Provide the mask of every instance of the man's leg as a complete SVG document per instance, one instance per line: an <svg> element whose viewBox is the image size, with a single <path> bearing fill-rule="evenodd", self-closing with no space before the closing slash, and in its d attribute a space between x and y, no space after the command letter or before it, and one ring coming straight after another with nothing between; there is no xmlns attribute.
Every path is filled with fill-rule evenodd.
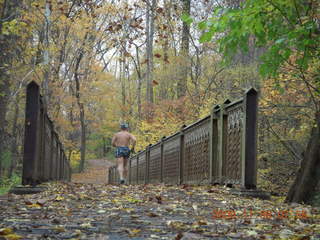
<svg viewBox="0 0 320 240"><path fill-rule="evenodd" d="M127 181L128 173L128 167L127 166L128 158L123 158L124 160L124 177Z"/></svg>
<svg viewBox="0 0 320 240"><path fill-rule="evenodd" d="M124 158L122 157L118 158L117 157L118 170L121 183L123 179L124 181Z"/></svg>

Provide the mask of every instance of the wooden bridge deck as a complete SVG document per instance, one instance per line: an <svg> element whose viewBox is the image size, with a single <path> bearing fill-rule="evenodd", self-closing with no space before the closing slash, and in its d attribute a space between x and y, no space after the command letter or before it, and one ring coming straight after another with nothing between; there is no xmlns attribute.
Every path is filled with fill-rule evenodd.
<svg viewBox="0 0 320 240"><path fill-rule="evenodd" d="M48 190L39 194L29 195L10 195L5 199L0 199L0 239L113 239L174 239L178 240L199 239L307 239L311 236L320 239L320 215L317 209L298 204L288 205L279 202L274 199L270 201L237 197L228 193L228 188L209 186L167 185L159 184L121 186L105 184L107 168L111 164L106 161L91 161L91 167L81 175L74 175L72 183L47 183Z"/></svg>

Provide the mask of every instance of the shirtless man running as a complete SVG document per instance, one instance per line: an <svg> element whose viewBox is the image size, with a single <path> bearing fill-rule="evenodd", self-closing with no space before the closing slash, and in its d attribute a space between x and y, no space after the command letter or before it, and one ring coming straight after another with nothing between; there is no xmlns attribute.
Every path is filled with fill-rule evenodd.
<svg viewBox="0 0 320 240"><path fill-rule="evenodd" d="M124 123L120 125L121 131L115 134L112 139L112 146L116 147L115 157L117 158L118 170L120 178L120 184L124 184L127 177L127 159L129 158L130 152L134 152L134 148L136 143L136 139L133 135L128 132L128 124ZM132 146L131 151L129 147L131 144Z"/></svg>

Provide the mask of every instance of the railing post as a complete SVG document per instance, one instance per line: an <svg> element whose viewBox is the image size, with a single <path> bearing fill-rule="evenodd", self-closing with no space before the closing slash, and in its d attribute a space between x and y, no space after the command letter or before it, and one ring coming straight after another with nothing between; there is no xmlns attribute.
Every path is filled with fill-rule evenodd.
<svg viewBox="0 0 320 240"><path fill-rule="evenodd" d="M226 179L227 169L226 170L227 164L227 154L228 148L227 150L228 142L228 115L227 111L223 110L223 148L222 168L222 183L225 183ZM223 104L223 109L225 109L225 106L232 102L228 99L226 99Z"/></svg>
<svg viewBox="0 0 320 240"><path fill-rule="evenodd" d="M64 178L63 174L63 170L64 158L64 152L62 146L62 144L60 144L60 176L59 180L63 180L64 179L63 176Z"/></svg>
<svg viewBox="0 0 320 240"><path fill-rule="evenodd" d="M131 184L131 161L132 157L131 156L128 160L128 183Z"/></svg>
<svg viewBox="0 0 320 240"><path fill-rule="evenodd" d="M255 189L257 184L257 170L256 157L257 151L256 153L257 139L257 117L258 97L258 93L254 88L250 88L245 94L243 105L243 127L241 143L241 154L242 176L242 187L249 189Z"/></svg>
<svg viewBox="0 0 320 240"><path fill-rule="evenodd" d="M149 179L150 171L149 167L150 165L150 149L152 145L153 144L149 144L146 148L146 169L145 180L145 184L149 183Z"/></svg>
<svg viewBox="0 0 320 240"><path fill-rule="evenodd" d="M63 164L64 168L63 166L64 174L64 179L67 180L68 180L66 172L67 160L65 153L64 154L64 166Z"/></svg>
<svg viewBox="0 0 320 240"><path fill-rule="evenodd" d="M140 183L139 182L139 158L140 154L138 154L137 157L137 162L136 177L136 184Z"/></svg>
<svg viewBox="0 0 320 240"><path fill-rule="evenodd" d="M55 172L54 181L57 181L59 174L58 176L59 172L58 174L59 166L58 162L59 156L59 144L57 134L58 133L54 132L55 146L56 146L55 153L55 160L54 158L55 164L55 170L54 168Z"/></svg>
<svg viewBox="0 0 320 240"><path fill-rule="evenodd" d="M178 184L182 184L184 180L183 178L184 168L184 163L183 165L185 153L184 138L184 129L186 126L187 125L183 125L180 130L180 148L179 165L179 180Z"/></svg>
<svg viewBox="0 0 320 240"><path fill-rule="evenodd" d="M39 122L40 100L40 92L38 84L34 82L28 83L27 90L26 108L25 115L26 115L25 122L25 131L24 152L23 165L22 184L25 185L31 184L32 185L37 184L34 178L38 168L39 152L39 136L38 132Z"/></svg>
<svg viewBox="0 0 320 240"><path fill-rule="evenodd" d="M209 143L209 183L211 184L216 183L217 180L214 178L216 175L218 164L218 118L216 113L219 109L219 105L215 105L212 109L210 116Z"/></svg>
<svg viewBox="0 0 320 240"><path fill-rule="evenodd" d="M61 142L61 151L60 166L60 173L61 171L60 175L60 179L63 180L64 178L63 170L64 162L64 152L63 147Z"/></svg>
<svg viewBox="0 0 320 240"><path fill-rule="evenodd" d="M223 184L225 180L225 168L226 150L227 142L226 144L227 138L226 139L227 121L227 116L225 113L224 109L225 105L229 104L230 100L227 99L221 106L220 104L220 111L218 123L218 172L217 170L218 176L218 180L220 184Z"/></svg>
<svg viewBox="0 0 320 240"><path fill-rule="evenodd" d="M166 138L166 136L163 136L161 139L161 147L160 145L161 156L160 161L161 159L160 168L160 181L162 184L163 180L163 170L164 154L164 142Z"/></svg>
<svg viewBox="0 0 320 240"><path fill-rule="evenodd" d="M38 169L39 175L38 173L39 181L41 182L45 181L45 143L46 145L45 136L45 112L45 107L43 101L43 99L40 95L40 109L39 126L38 131L39 129L39 142L40 142L39 146L40 150L39 155L39 164Z"/></svg>
<svg viewBox="0 0 320 240"><path fill-rule="evenodd" d="M220 109L218 119L218 151L217 173L217 179L220 184L222 183L222 167L224 154L223 151L223 127L224 129L223 122L223 106L220 106Z"/></svg>
<svg viewBox="0 0 320 240"><path fill-rule="evenodd" d="M49 127L50 131L50 167L49 172L50 176L50 180L53 180L54 176L54 139L53 124L51 120L49 121L50 123Z"/></svg>
<svg viewBox="0 0 320 240"><path fill-rule="evenodd" d="M111 172L111 183L114 184L115 184L115 170L114 172L115 167L113 165Z"/></svg>

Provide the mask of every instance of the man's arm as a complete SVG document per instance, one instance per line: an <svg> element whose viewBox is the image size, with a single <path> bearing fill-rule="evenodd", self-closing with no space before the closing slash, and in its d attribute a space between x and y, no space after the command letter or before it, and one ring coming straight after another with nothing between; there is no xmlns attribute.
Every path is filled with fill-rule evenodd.
<svg viewBox="0 0 320 240"><path fill-rule="evenodd" d="M132 145L132 149L134 149L136 144L136 137L131 134L130 135L130 140Z"/></svg>
<svg viewBox="0 0 320 240"><path fill-rule="evenodd" d="M116 135L114 135L112 139L112 143L111 143L113 147L116 147Z"/></svg>

